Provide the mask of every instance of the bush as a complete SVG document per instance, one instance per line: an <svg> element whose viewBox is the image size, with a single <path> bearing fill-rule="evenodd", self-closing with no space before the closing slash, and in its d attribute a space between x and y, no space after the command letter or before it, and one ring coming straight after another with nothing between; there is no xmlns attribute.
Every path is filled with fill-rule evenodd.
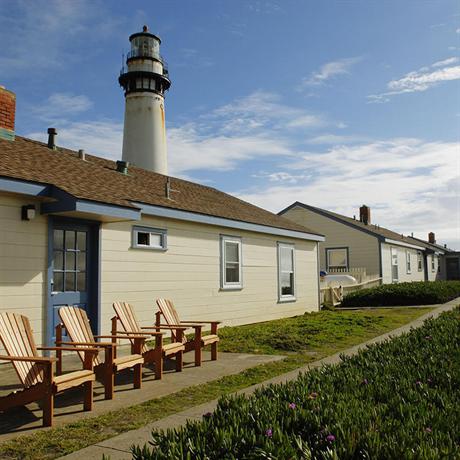
<svg viewBox="0 0 460 460"><path fill-rule="evenodd" d="M353 292L345 296L341 304L342 307L388 306L428 305L444 303L457 297L460 296L460 281L435 281L433 282L414 282L391 284L387 284L376 287Z"/></svg>
<svg viewBox="0 0 460 460"><path fill-rule="evenodd" d="M204 414L202 422L190 421L183 428L152 433L152 447L148 446L132 448L134 459L325 459L382 459L397 458L423 459L458 458L460 446L460 361L458 357L460 346L460 309L441 315L438 319L425 322L424 326L407 334L370 347L351 358L344 358L341 364L312 370L285 384L271 385L258 390L251 396L238 395L221 399L214 414Z"/></svg>

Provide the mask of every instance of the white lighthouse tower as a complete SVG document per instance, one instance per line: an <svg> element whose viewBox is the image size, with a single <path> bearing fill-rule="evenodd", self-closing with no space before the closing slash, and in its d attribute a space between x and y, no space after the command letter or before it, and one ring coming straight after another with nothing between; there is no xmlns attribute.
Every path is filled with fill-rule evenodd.
<svg viewBox="0 0 460 460"><path fill-rule="evenodd" d="M160 54L160 38L149 32L145 25L142 32L132 34L129 38L131 45L131 49L127 56L126 65L121 70L119 81L125 92L125 112L122 156L123 160L142 168L166 175L168 174L165 122L164 94L169 88L171 84L166 64Z"/></svg>

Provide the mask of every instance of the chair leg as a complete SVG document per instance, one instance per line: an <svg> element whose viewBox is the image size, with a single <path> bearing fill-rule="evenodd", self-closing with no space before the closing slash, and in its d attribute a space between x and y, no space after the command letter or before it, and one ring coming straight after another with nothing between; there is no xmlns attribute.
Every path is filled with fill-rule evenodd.
<svg viewBox="0 0 460 460"><path fill-rule="evenodd" d="M84 383L84 410L87 411L91 411L93 408L93 393L94 383L93 381L89 381Z"/></svg>
<svg viewBox="0 0 460 460"><path fill-rule="evenodd" d="M211 345L211 360L217 360L218 356L218 342L216 342Z"/></svg>
<svg viewBox="0 0 460 460"><path fill-rule="evenodd" d="M114 361L113 363L114 357L114 347L110 346L105 348L104 373L105 398L106 399L113 399L114 395L115 374Z"/></svg>
<svg viewBox="0 0 460 460"><path fill-rule="evenodd" d="M156 380L160 380L162 379L163 371L163 353L161 349L157 350L154 363L155 367L155 378Z"/></svg>
<svg viewBox="0 0 460 460"><path fill-rule="evenodd" d="M201 339L200 342L195 343L195 366L201 366L202 362L202 354L201 343Z"/></svg>
<svg viewBox="0 0 460 460"><path fill-rule="evenodd" d="M134 366L134 388L136 389L140 389L142 385L142 364L138 364Z"/></svg>
<svg viewBox="0 0 460 460"><path fill-rule="evenodd" d="M54 393L53 393L51 388L49 388L43 400L43 425L44 427L48 427L53 425L54 397Z"/></svg>
<svg viewBox="0 0 460 460"><path fill-rule="evenodd" d="M176 372L181 372L183 368L183 351L180 351L176 353Z"/></svg>

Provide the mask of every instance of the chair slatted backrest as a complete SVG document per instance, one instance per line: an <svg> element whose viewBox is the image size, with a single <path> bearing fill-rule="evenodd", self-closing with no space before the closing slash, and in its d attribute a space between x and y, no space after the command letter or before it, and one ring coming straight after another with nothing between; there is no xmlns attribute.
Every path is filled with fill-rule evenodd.
<svg viewBox="0 0 460 460"><path fill-rule="evenodd" d="M168 299L158 298L156 302L165 320L168 325L180 325L180 321L179 316L176 310L172 301ZM183 343L187 343L187 339L185 335L183 335L182 340ZM173 334L174 338L176 336Z"/></svg>
<svg viewBox="0 0 460 460"><path fill-rule="evenodd" d="M59 315L68 335L72 342L89 342L93 343L96 342L90 326L90 323L85 310L72 306L66 306L59 309ZM93 365L96 366L101 363L97 354L95 355ZM84 361L84 352L78 352L79 355L82 361ZM91 348L91 344L87 346L78 346L82 348Z"/></svg>
<svg viewBox="0 0 460 460"><path fill-rule="evenodd" d="M125 332L144 333L141 329L133 308L129 303L123 302L114 302L113 307L122 327ZM142 353L147 352L148 348L145 342L142 348ZM134 344L134 340L130 339L130 343Z"/></svg>
<svg viewBox="0 0 460 460"><path fill-rule="evenodd" d="M37 351L29 321L27 317L19 314L14 313L2 312L0 315L0 338L8 356L25 357L35 357L39 356ZM43 371L37 363L21 361L11 361L22 383L25 387L29 387L43 381Z"/></svg>

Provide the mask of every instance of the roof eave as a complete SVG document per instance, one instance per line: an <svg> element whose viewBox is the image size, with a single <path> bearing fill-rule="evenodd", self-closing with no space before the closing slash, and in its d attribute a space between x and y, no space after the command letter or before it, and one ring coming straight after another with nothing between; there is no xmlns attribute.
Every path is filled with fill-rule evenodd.
<svg viewBox="0 0 460 460"><path fill-rule="evenodd" d="M165 207L145 204L137 202L132 203L140 208L142 214L175 219L192 222L210 225L243 230L274 235L311 241L325 241L325 237L321 235L317 234L258 224L225 218Z"/></svg>

